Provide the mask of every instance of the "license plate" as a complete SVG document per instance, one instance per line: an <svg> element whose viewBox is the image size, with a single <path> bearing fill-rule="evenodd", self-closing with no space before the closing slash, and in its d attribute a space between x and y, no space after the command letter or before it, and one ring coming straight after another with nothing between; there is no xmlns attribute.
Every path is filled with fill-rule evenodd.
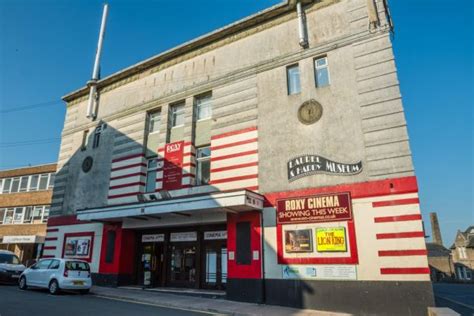
<svg viewBox="0 0 474 316"><path fill-rule="evenodd" d="M14 278L18 278L21 276L19 275L13 275L10 277Z"/></svg>
<svg viewBox="0 0 474 316"><path fill-rule="evenodd" d="M73 281L73 284L76 285L84 285L84 282L82 281Z"/></svg>

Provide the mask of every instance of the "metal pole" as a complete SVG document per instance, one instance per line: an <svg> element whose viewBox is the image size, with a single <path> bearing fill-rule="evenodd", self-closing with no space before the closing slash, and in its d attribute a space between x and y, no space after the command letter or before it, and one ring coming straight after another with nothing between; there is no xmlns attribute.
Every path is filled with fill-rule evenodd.
<svg viewBox="0 0 474 316"><path fill-rule="evenodd" d="M96 91L96 87L99 76L100 59L101 55L102 47L105 31L108 12L108 4L104 4L103 12L99 36L97 49L95 57L94 66L92 74L92 79L88 83L90 87L89 100L88 102L87 115L88 118L95 118L96 114L94 112L94 103Z"/></svg>

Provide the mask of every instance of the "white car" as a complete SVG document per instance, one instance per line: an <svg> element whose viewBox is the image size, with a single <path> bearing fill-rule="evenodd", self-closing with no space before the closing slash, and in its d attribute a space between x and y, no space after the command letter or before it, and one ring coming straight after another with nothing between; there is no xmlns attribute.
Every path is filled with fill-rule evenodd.
<svg viewBox="0 0 474 316"><path fill-rule="evenodd" d="M29 287L47 288L52 295L57 294L62 290L77 290L82 294L87 294L92 286L90 267L88 263L84 261L72 259L67 259L53 258L51 259L42 259L32 266L23 271L19 279L19 288L25 290Z"/></svg>

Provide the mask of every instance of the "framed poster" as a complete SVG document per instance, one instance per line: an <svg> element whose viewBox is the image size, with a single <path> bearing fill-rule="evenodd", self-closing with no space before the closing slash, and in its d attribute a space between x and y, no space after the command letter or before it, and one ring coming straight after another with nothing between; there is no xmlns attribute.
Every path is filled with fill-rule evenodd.
<svg viewBox="0 0 474 316"><path fill-rule="evenodd" d="M73 233L65 234L64 237L63 251L62 258L68 258L79 259L91 262L94 237L94 232L82 232L80 233Z"/></svg>
<svg viewBox="0 0 474 316"><path fill-rule="evenodd" d="M316 236L317 252L347 252L347 246L346 231L345 227L331 227L329 228L316 228Z"/></svg>
<svg viewBox="0 0 474 316"><path fill-rule="evenodd" d="M312 233L312 229L301 229L297 230L285 230L285 249L287 253L309 253L313 252Z"/></svg>

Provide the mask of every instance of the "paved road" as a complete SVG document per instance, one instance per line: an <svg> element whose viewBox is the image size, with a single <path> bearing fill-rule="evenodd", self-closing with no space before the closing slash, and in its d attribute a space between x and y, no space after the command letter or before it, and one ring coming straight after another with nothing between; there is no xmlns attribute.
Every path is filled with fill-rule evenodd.
<svg viewBox="0 0 474 316"><path fill-rule="evenodd" d="M436 306L441 307L448 307L454 310L464 316L469 316L474 315L474 284L457 284L433 283L433 288L436 302Z"/></svg>
<svg viewBox="0 0 474 316"><path fill-rule="evenodd" d="M47 291L41 290L35 290L21 291L15 286L0 285L0 316L22 316L43 315L47 316L64 315L71 316L82 315L96 315L107 316L136 315L145 316L149 315L172 316L196 316L213 315L211 314L186 310L172 309L168 308L101 298L91 295L81 295L74 293L66 293L56 296L50 295Z"/></svg>

